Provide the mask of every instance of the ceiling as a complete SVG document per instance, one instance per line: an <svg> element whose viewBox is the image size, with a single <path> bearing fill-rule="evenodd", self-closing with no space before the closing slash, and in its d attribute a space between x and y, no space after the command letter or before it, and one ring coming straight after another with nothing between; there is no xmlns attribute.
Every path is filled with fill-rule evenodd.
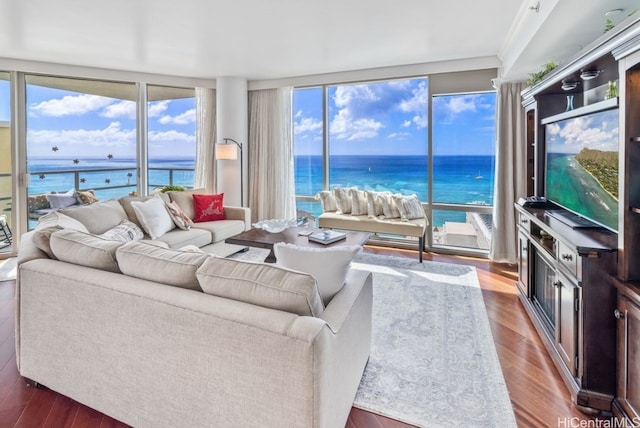
<svg viewBox="0 0 640 428"><path fill-rule="evenodd" d="M561 62L577 52L603 33L606 11L619 8L624 11L611 18L616 24L640 6L640 0L457 0L322 0L234 0L112 0L108 1L48 0L0 0L0 58L46 62L207 79L223 76L241 76L253 81L392 66L474 59L492 59L496 66L502 66L504 80L522 80L551 60ZM529 9L539 3L539 10Z"/></svg>

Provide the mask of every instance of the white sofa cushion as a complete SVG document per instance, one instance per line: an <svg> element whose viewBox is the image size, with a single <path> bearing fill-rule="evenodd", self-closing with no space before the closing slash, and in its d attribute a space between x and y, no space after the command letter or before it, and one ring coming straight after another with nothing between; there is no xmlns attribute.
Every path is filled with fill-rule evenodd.
<svg viewBox="0 0 640 428"><path fill-rule="evenodd" d="M380 192L372 191L365 191L367 199L367 213L369 218L373 218L384 215L383 202L382 203L383 198L391 197L392 193L387 191Z"/></svg>
<svg viewBox="0 0 640 428"><path fill-rule="evenodd" d="M316 280L310 275L290 270L282 267L261 263L253 263L215 257L211 257L205 261L195 274L203 291L209 294L240 301L268 308L294 313L303 316L318 316L325 310L316 285Z"/></svg>
<svg viewBox="0 0 640 428"><path fill-rule="evenodd" d="M366 215L368 212L368 208L367 197L364 191L355 189L350 190L351 200L352 198L351 213L353 215Z"/></svg>
<svg viewBox="0 0 640 428"><path fill-rule="evenodd" d="M187 252L178 250L162 248L158 246L134 241L121 246L116 253L118 264L122 273L134 277L179 287L201 291L198 281L195 275L197 270L210 255L203 253Z"/></svg>
<svg viewBox="0 0 640 428"><path fill-rule="evenodd" d="M322 248L302 247L294 244L278 243L273 246L277 261L277 265L312 275L317 280L317 288L325 306L329 304L334 295L342 289L352 260L360 250L362 246L342 246Z"/></svg>
<svg viewBox="0 0 640 428"><path fill-rule="evenodd" d="M142 228L153 240L162 236L176 227L166 208L164 203L160 196L155 196L145 201L132 201L131 205Z"/></svg>
<svg viewBox="0 0 640 428"><path fill-rule="evenodd" d="M85 226L89 233L99 235L116 226L124 220L128 218L126 213L118 200L113 199L95 203L88 205L79 205L75 207L67 208L60 212L79 221Z"/></svg>
<svg viewBox="0 0 640 428"><path fill-rule="evenodd" d="M357 187L347 188L337 187L333 189L333 193L336 201L337 208L337 212L341 214L351 214L352 210L352 199L350 193L351 190L357 190Z"/></svg>
<svg viewBox="0 0 640 428"><path fill-rule="evenodd" d="M48 228L53 227L58 227L66 229L72 229L87 233L89 233L88 229L79 221L58 211L53 211L39 218L35 228L36 230Z"/></svg>
<svg viewBox="0 0 640 428"><path fill-rule="evenodd" d="M117 263L115 254L117 249L124 244L123 242L106 240L93 235L70 229L63 229L51 234L50 239L50 244L51 250L58 260L83 266L119 273L120 271Z"/></svg>
<svg viewBox="0 0 640 428"><path fill-rule="evenodd" d="M401 218L401 215L399 210L396 205L394 197L391 195L386 196L380 195L380 199L382 203L383 209L383 214L385 219Z"/></svg>
<svg viewBox="0 0 640 428"><path fill-rule="evenodd" d="M192 228L188 230L183 230L176 228L168 232L154 241L161 241L167 244L169 248L177 249L187 245L194 245L200 247L210 244L212 241L212 235L205 230L197 228Z"/></svg>

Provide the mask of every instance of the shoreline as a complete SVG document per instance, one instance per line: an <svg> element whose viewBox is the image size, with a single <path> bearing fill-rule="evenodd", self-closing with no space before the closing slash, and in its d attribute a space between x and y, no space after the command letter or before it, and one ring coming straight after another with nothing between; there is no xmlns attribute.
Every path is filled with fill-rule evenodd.
<svg viewBox="0 0 640 428"><path fill-rule="evenodd" d="M619 198L608 191L608 190L604 188L604 187L598 178L582 165L577 159L575 155L574 156L574 160L575 158L576 162L580 167L583 170L595 180L598 184L602 190L610 196L617 202L615 203L619 203Z"/></svg>

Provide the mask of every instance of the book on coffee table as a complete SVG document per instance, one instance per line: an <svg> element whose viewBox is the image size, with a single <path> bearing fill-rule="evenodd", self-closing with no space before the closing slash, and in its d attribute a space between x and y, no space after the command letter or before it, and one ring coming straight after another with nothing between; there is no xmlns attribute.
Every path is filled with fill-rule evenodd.
<svg viewBox="0 0 640 428"><path fill-rule="evenodd" d="M331 230L317 232L312 234L307 238L311 241L327 245L341 240L346 238L346 234L343 232L339 232Z"/></svg>

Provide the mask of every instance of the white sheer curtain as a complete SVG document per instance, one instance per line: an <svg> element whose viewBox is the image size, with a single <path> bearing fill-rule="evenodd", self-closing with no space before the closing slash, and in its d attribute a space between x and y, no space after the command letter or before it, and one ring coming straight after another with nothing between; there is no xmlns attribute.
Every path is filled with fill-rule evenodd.
<svg viewBox="0 0 640 428"><path fill-rule="evenodd" d="M292 87L252 91L249 94L249 202L253 221L275 218L284 218L291 219L296 218L293 161L292 121L291 105Z"/></svg>
<svg viewBox="0 0 640 428"><path fill-rule="evenodd" d="M517 261L517 249L516 220L514 204L518 197L525 196L526 188L526 162L525 115L521 102L521 92L525 87L525 83L505 83L499 85L496 113L497 132L496 145L496 167L494 191L493 230L490 254L490 258L495 261L513 263Z"/></svg>
<svg viewBox="0 0 640 428"><path fill-rule="evenodd" d="M216 94L214 89L206 88L196 88L196 154L195 175L194 184L195 188L205 188L210 192L216 191L216 170L214 156L214 151L216 139Z"/></svg>

